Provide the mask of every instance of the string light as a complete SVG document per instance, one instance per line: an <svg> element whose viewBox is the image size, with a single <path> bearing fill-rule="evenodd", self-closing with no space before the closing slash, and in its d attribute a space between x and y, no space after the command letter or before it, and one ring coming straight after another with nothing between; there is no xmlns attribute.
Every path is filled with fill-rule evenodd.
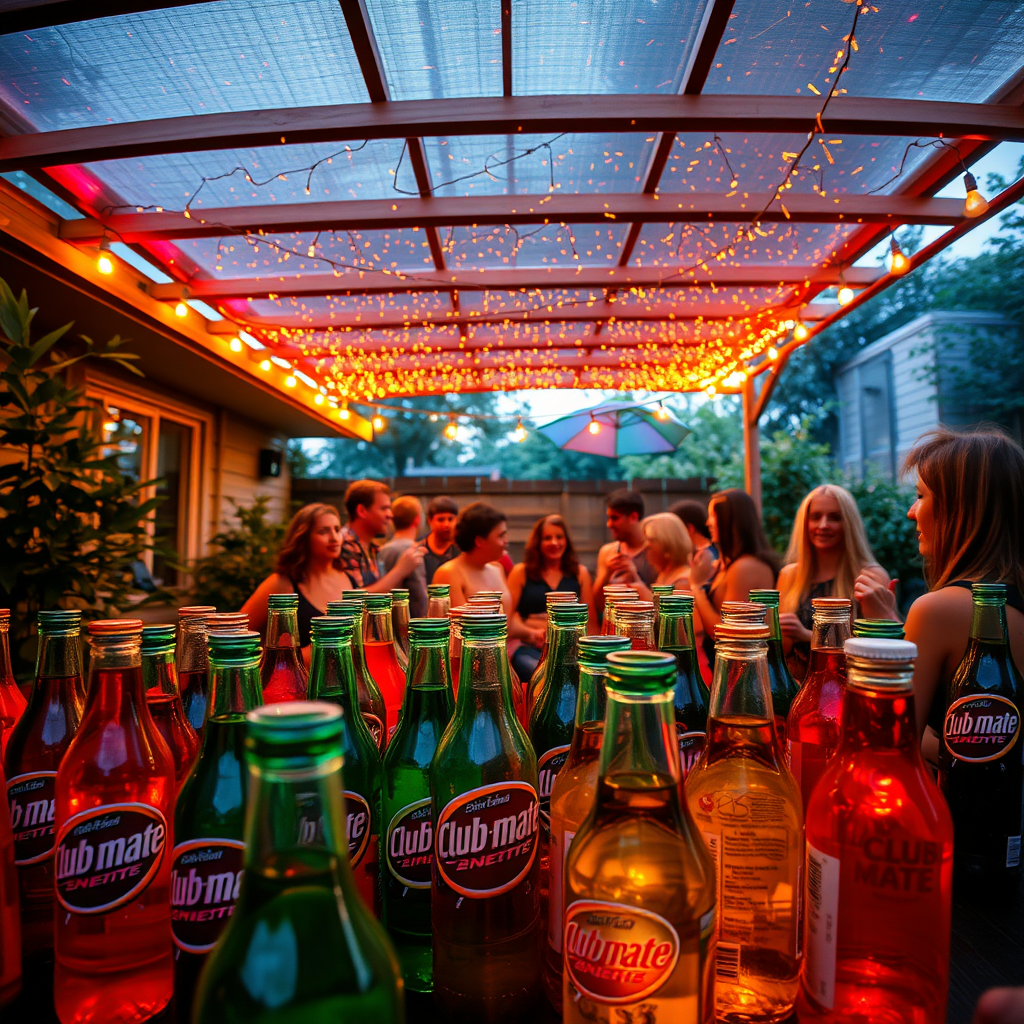
<svg viewBox="0 0 1024 1024"><path fill-rule="evenodd" d="M110 254L110 240L106 237L102 237L99 247L99 255L97 261L97 268L100 273L106 275L112 274L114 270L114 264Z"/></svg>
<svg viewBox="0 0 1024 1024"><path fill-rule="evenodd" d="M709 384L704 390L708 397L713 397L717 394L717 389L714 384Z"/></svg>
<svg viewBox="0 0 1024 1024"><path fill-rule="evenodd" d="M517 417L517 422L516 427L512 434L512 438L515 442L520 443L524 442L527 439L528 433L522 422L521 417Z"/></svg>
<svg viewBox="0 0 1024 1024"><path fill-rule="evenodd" d="M269 359L265 359L259 363L260 369L265 372L269 372L272 365Z"/></svg>
<svg viewBox="0 0 1024 1024"><path fill-rule="evenodd" d="M285 380L286 387L293 388L297 385L297 380L294 376L290 375Z"/></svg>
<svg viewBox="0 0 1024 1024"><path fill-rule="evenodd" d="M895 235L891 235L890 253L889 260L889 270L892 275L900 275L906 272L909 267L909 261L896 240Z"/></svg>
<svg viewBox="0 0 1024 1024"><path fill-rule="evenodd" d="M804 341L808 337L809 331L806 325L802 321L797 320L793 329L793 335L795 340L799 342Z"/></svg>
<svg viewBox="0 0 1024 1024"><path fill-rule="evenodd" d="M601 430L601 425L594 417L592 411L590 414L590 421L587 428L590 434L595 435L599 434Z"/></svg>
<svg viewBox="0 0 1024 1024"><path fill-rule="evenodd" d="M839 305L844 306L848 305L854 298L854 290L846 284L841 275L840 284L837 297Z"/></svg>
<svg viewBox="0 0 1024 1024"><path fill-rule="evenodd" d="M374 431L378 433L384 431L386 427L386 419L378 413L371 418L371 425Z"/></svg>
<svg viewBox="0 0 1024 1024"><path fill-rule="evenodd" d="M321 405L325 403L325 398L323 394L318 392L314 397L314 403L317 405Z"/></svg>
<svg viewBox="0 0 1024 1024"><path fill-rule="evenodd" d="M179 301L175 306L174 311L176 315L181 318L185 317L188 312L188 307L184 301Z"/></svg>
<svg viewBox="0 0 1024 1024"><path fill-rule="evenodd" d="M457 421L454 417L450 417L449 420L444 429L444 436L450 441L457 441L459 429Z"/></svg>
<svg viewBox="0 0 1024 1024"><path fill-rule="evenodd" d="M238 353L242 351L243 345L241 339L237 338L232 338L229 344L231 351Z"/></svg>
<svg viewBox="0 0 1024 1024"><path fill-rule="evenodd" d="M778 353L777 349L773 346L769 346L766 352L767 358L770 362L776 361L778 357Z"/></svg>
<svg viewBox="0 0 1024 1024"><path fill-rule="evenodd" d="M669 419L669 413L661 401L659 401L654 411L654 416L661 421L665 421Z"/></svg>
<svg viewBox="0 0 1024 1024"><path fill-rule="evenodd" d="M346 421L350 418L351 414L347 404L347 402L344 402L338 411L339 418L344 421Z"/></svg>
<svg viewBox="0 0 1024 1024"><path fill-rule="evenodd" d="M989 208L988 202L978 190L976 178L969 170L964 176L963 180L966 190L966 196L964 208L964 216L968 218L975 218L984 214Z"/></svg>
<svg viewBox="0 0 1024 1024"><path fill-rule="evenodd" d="M439 421L439 415L436 413L429 413L429 421L433 423Z"/></svg>

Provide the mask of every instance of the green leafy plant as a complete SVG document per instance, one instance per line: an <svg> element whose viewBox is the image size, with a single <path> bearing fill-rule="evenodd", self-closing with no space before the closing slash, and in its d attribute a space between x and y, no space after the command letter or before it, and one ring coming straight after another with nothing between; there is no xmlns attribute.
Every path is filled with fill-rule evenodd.
<svg viewBox="0 0 1024 1024"><path fill-rule="evenodd" d="M124 608L133 586L132 564L151 544L144 521L160 499L140 500L140 491L153 482L132 484L120 473L115 454L106 454L95 421L96 406L85 400L82 389L67 384L66 369L84 359L107 359L141 376L131 362L138 356L121 350L120 336L100 345L83 335L73 344L55 348L73 325L69 323L33 342L30 329L37 310L29 307L25 291L17 299L5 281L0 280L0 442L4 465L0 465L0 604L12 608L12 650L17 674L31 669L36 617L40 608L77 607L89 618L116 614Z"/></svg>
<svg viewBox="0 0 1024 1024"><path fill-rule="evenodd" d="M241 525L217 533L210 542L221 549L194 562L189 569L193 579L192 594L196 603L212 605L223 611L238 610L262 581L273 572L275 559L286 530L285 524L268 522L268 497L258 496L251 506L245 507L232 500L234 515Z"/></svg>

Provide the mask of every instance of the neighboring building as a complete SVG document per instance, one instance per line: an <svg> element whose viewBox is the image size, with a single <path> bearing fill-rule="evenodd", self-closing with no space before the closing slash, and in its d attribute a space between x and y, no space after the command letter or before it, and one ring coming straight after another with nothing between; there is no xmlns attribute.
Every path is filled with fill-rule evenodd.
<svg viewBox="0 0 1024 1024"><path fill-rule="evenodd" d="M970 345L980 337L998 339L1015 329L1013 324L1000 314L987 312L928 312L871 344L836 370L835 381L839 402L839 432L838 461L843 468L860 476L870 465L889 479L895 479L902 461L920 434L939 425L964 425L985 419L985 410L969 407L958 393L949 371L968 363Z"/></svg>

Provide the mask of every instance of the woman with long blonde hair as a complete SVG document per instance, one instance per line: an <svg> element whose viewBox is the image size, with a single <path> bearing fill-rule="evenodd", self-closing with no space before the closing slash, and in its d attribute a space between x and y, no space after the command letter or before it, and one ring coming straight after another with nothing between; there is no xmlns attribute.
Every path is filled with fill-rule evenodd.
<svg viewBox="0 0 1024 1024"><path fill-rule="evenodd" d="M842 597L857 602L860 616L871 618L895 618L894 606L881 595L888 594L889 576L874 558L855 499L847 489L834 484L824 484L811 491L802 501L796 514L785 564L779 574L780 606L780 624L788 647L787 658L794 675L800 678L805 674L811 636L811 600L820 597Z"/></svg>

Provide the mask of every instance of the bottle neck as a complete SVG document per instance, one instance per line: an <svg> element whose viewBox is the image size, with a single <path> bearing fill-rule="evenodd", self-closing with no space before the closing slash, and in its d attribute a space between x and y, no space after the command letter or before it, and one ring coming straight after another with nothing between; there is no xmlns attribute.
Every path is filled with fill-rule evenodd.
<svg viewBox="0 0 1024 1024"><path fill-rule="evenodd" d="M415 690L425 690L442 688L447 691L451 692L451 683L447 642L441 641L437 643L413 643L410 653L408 680L409 688Z"/></svg>
<svg viewBox="0 0 1024 1024"><path fill-rule="evenodd" d="M366 617L365 630L365 640L373 642L394 642L394 634L392 616L389 611L379 610L369 610Z"/></svg>
<svg viewBox="0 0 1024 1024"><path fill-rule="evenodd" d="M659 626L660 648L669 650L693 649L695 645L692 615L687 613L666 612L661 614Z"/></svg>
<svg viewBox="0 0 1024 1024"><path fill-rule="evenodd" d="M210 718L242 715L262 705L262 689L260 679L260 660L258 655L242 659L211 659L210 672Z"/></svg>
<svg viewBox="0 0 1024 1024"><path fill-rule="evenodd" d="M185 672L208 671L208 653L206 625L204 619L184 618L179 621L179 634L177 646L177 671L179 675Z"/></svg>
<svg viewBox="0 0 1024 1024"><path fill-rule="evenodd" d="M716 644L714 672L709 704L709 718L742 717L764 720L773 718L767 663L767 643L763 641L721 641Z"/></svg>
<svg viewBox="0 0 1024 1024"><path fill-rule="evenodd" d="M976 640L991 644L1007 645L1007 622L1005 602L986 601L982 602L976 600L973 606L972 622L970 636L972 640Z"/></svg>
<svg viewBox="0 0 1024 1024"><path fill-rule="evenodd" d="M352 714L358 711L358 697L354 663L351 644L338 641L326 642L314 639L311 645L310 676L310 689L311 699L325 699L342 706L346 714Z"/></svg>
<svg viewBox="0 0 1024 1024"><path fill-rule="evenodd" d="M578 625L574 624L563 625L555 624L550 633L550 644L548 656L550 668L548 672L548 678L552 678L554 671L561 667L574 668L578 665L578 647L579 639L585 635L586 625L582 624Z"/></svg>
<svg viewBox="0 0 1024 1024"><path fill-rule="evenodd" d="M266 647L271 648L292 647L296 649L299 645L299 639L297 621L297 611L293 609L269 609L266 639Z"/></svg>
<svg viewBox="0 0 1024 1024"><path fill-rule="evenodd" d="M141 709L145 702L141 668L140 646L138 641L100 649L94 645L91 654L86 702L83 719L98 716L105 721L118 721L129 717L138 722Z"/></svg>
<svg viewBox="0 0 1024 1024"><path fill-rule="evenodd" d="M851 626L849 615L835 616L825 616L815 615L812 624L812 630L811 649L835 649L842 650L846 640L851 638Z"/></svg>
<svg viewBox="0 0 1024 1024"><path fill-rule="evenodd" d="M779 614L779 609L777 605L766 605L766 614L765 623L768 627L770 631L770 644L781 643L782 638Z"/></svg>
<svg viewBox="0 0 1024 1024"><path fill-rule="evenodd" d="M605 686L607 675L605 671L592 667L581 666L580 670L575 717L575 728L579 729L589 722L605 720L607 697Z"/></svg>
<svg viewBox="0 0 1024 1024"><path fill-rule="evenodd" d="M41 634L36 669L36 678L53 677L82 677L82 661L80 639L78 635L55 635ZM0 666L0 676L2 676L2 666Z"/></svg>
<svg viewBox="0 0 1024 1024"><path fill-rule="evenodd" d="M166 650L144 654L141 661L143 685L148 697L157 694L163 694L177 696L179 691L174 661L174 648L169 646Z"/></svg>
<svg viewBox="0 0 1024 1024"><path fill-rule="evenodd" d="M600 757L601 793L609 786L613 791L619 786L625 788L678 786L681 774L678 750L674 743L666 743L666 737L675 735L672 690L649 697L625 699L613 691L608 691L605 728ZM598 805L603 802L599 794Z"/></svg>
<svg viewBox="0 0 1024 1024"><path fill-rule="evenodd" d="M0 681L13 680L14 677L10 654L9 637L9 627L6 621L0 628Z"/></svg>
<svg viewBox="0 0 1024 1024"><path fill-rule="evenodd" d="M859 685L847 687L844 698L842 721L841 748L891 750L919 755L919 745L915 718L913 690L909 687L897 690Z"/></svg>
<svg viewBox="0 0 1024 1024"><path fill-rule="evenodd" d="M503 710L512 716L511 680L505 638L496 639L469 639L463 638L456 715L467 715L483 710L495 713Z"/></svg>
<svg viewBox="0 0 1024 1024"><path fill-rule="evenodd" d="M621 612L616 616L615 625L615 635L631 638L633 650L654 650L653 615L633 615Z"/></svg>

